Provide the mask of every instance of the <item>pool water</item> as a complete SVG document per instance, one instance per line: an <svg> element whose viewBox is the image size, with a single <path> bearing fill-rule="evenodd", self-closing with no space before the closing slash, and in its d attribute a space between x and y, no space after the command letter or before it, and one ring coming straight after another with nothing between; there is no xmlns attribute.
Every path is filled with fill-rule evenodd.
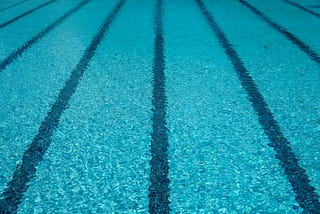
<svg viewBox="0 0 320 214"><path fill-rule="evenodd" d="M271 213L320 213L320 40L320 2L316 0L70 0L1 0L0 5L0 114L0 213Z"/></svg>

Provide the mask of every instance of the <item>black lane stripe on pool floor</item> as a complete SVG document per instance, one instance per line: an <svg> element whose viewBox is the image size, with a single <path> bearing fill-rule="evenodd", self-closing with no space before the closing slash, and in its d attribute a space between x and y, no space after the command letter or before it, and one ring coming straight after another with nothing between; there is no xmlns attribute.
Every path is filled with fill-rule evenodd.
<svg viewBox="0 0 320 214"><path fill-rule="evenodd" d="M26 16L46 6L58 0L52 0L47 2L46 2L40 5L39 5L36 7L17 16L16 17L1 24L0 23L0 28L3 28Z"/></svg>
<svg viewBox="0 0 320 214"><path fill-rule="evenodd" d="M7 187L1 195L0 202L0 213L16 213L24 193L27 191L30 180L35 176L36 168L42 160L51 143L53 132L57 129L61 115L68 107L70 99L73 95L84 73L88 66L89 62L93 57L97 48L101 42L110 26L126 0L121 0L106 18L98 31L85 51L77 65L72 71L69 78L65 83L64 87L60 91L56 100L45 118L42 122L37 133L32 142L24 153L21 163L17 165L11 180L7 183Z"/></svg>
<svg viewBox="0 0 320 214"><path fill-rule="evenodd" d="M256 8L244 0L238 0L240 3L249 9L264 21L277 31L283 35L289 40L295 44L296 45L297 45L300 50L306 53L309 57L311 59L319 65L320 65L320 57L310 46L306 44L300 39L299 38L288 31L283 27L272 21L264 14Z"/></svg>
<svg viewBox="0 0 320 214"><path fill-rule="evenodd" d="M297 3L287 0L282 0L285 2L304 11L318 18L320 18L320 14L313 11Z"/></svg>
<svg viewBox="0 0 320 214"><path fill-rule="evenodd" d="M258 117L259 122L261 125L270 142L269 146L273 148L276 154L275 157L280 161L280 165L283 167L286 176L292 186L296 196L295 198L302 208L311 213L319 213L320 208L319 197L316 193L314 187L310 185L310 181L306 173L305 169L299 166L298 159L293 152L289 141L284 136L280 129L278 123L269 109L267 104L254 81L237 53L233 48L222 29L218 25L209 11L201 0L195 0L197 3L202 13L205 17L210 27L217 37L219 41L235 70L243 88L245 89L249 99Z"/></svg>
<svg viewBox="0 0 320 214"><path fill-rule="evenodd" d="M162 213L169 213L169 184L170 182L168 178L169 169L168 158L168 138L166 124L166 106L167 102L165 86L165 62L164 49L163 22L163 0L157 0L154 17L155 25L154 57L153 74L153 87L152 98L153 110L152 124L153 130L151 136L151 159L150 163L151 169L150 175L149 198L149 212L153 214Z"/></svg>
<svg viewBox="0 0 320 214"><path fill-rule="evenodd" d="M0 9L0 12L2 12L9 9L17 6L26 2L31 1L32 0L23 0L25 1L18 2L9 6L6 7L2 9Z"/></svg>
<svg viewBox="0 0 320 214"><path fill-rule="evenodd" d="M59 18L50 24L43 30L41 31L30 39L23 45L14 51L10 53L7 57L0 62L0 73L4 71L6 67L10 64L20 56L21 57L23 53L42 38L56 27L61 24L69 17L80 9L89 2L92 0L84 0L79 4L75 7L67 12Z"/></svg>

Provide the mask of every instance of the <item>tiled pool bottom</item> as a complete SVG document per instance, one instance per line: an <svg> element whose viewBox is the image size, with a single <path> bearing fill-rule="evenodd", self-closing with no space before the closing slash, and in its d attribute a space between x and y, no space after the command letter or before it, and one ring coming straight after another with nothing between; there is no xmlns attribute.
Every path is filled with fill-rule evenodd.
<svg viewBox="0 0 320 214"><path fill-rule="evenodd" d="M320 58L319 26L320 22L317 0L300 1L226 0L153 0L94 0L10 1L0 2L0 103L0 124L1 188L0 213L249 213L320 213L319 192L320 182L319 178L320 166L319 156L320 114L319 80Z"/></svg>

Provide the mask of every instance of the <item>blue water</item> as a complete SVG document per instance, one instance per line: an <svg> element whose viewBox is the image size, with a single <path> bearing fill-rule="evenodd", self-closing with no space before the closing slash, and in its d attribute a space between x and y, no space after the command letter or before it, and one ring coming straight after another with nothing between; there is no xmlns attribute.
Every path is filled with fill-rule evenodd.
<svg viewBox="0 0 320 214"><path fill-rule="evenodd" d="M199 8L195 0L163 0L164 71L165 75L166 123L168 142L168 174L162 176L169 179L169 205L171 213L293 213L320 213L320 209L307 212L289 180L276 151L264 130L248 94L241 83L226 51ZM50 137L50 145L39 160L21 199L15 201L17 213L158 213L150 208L149 192L152 154L150 148L154 126L158 122L153 119L155 98L154 94L155 34L155 13L157 0L127 0L121 8L104 35L68 103ZM282 133L288 141L300 167L304 169L316 196L320 194L320 65L285 36L271 26L237 0L203 0L204 4L230 42L258 88ZM65 19L49 32L44 35L0 71L0 188L1 192L0 213L9 207L1 206L6 188L18 166L25 165L22 161L47 115L59 98L59 93L83 56L88 50L93 39L106 17L113 11L119 0L91 0ZM58 0L0 29L0 68L3 60L68 11L80 4L80 0ZM308 45L316 54L320 55L320 19L281 0L246 0L273 21ZM0 25L43 3L39 0L21 1L0 1ZM316 0L290 0L320 14L320 3ZM44 144L39 140L40 147L44 148Z"/></svg>

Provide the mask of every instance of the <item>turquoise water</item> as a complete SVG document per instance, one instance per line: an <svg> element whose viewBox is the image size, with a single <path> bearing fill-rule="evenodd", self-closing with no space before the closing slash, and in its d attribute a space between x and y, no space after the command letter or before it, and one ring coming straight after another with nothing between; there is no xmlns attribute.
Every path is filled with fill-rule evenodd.
<svg viewBox="0 0 320 214"><path fill-rule="evenodd" d="M119 5L120 0L91 0L80 5L80 0L57 0L28 14L0 29L0 172L0 213L169 213L305 213L319 213L320 175L320 95L320 18L281 0L249 0L245 1L310 48L305 50L238 0L162 0L128 0ZM18 1L0 1L0 25L44 3L40 0ZM320 14L320 2L316 0L293 1L299 5ZM291 152L284 146L273 146L272 133L285 136ZM215 32L208 15L212 17L223 34ZM253 79L240 80L243 67ZM98 36L104 22L108 19L105 34ZM270 111L274 118L263 118L260 113ZM198 2L203 2L208 14L202 10ZM281 135L272 124L272 119L278 125ZM307 178L299 180L292 175L298 174ZM154 183L160 184L160 189L152 189ZM268 104L262 107L259 96ZM71 75L79 71L85 72L75 77ZM249 85L255 83L258 93ZM270 126L263 126L264 121L269 121ZM153 175L161 176L154 182ZM167 190L165 179L170 179ZM161 79L161 70L166 78ZM314 195L313 199L308 198L308 194ZM18 186L23 182L27 187ZM291 170L284 170L289 165Z"/></svg>

